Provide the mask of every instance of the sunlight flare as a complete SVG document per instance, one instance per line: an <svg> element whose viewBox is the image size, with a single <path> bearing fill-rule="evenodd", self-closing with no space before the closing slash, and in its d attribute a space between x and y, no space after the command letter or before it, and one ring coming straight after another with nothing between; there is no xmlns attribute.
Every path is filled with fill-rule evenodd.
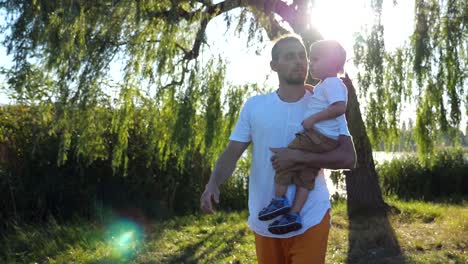
<svg viewBox="0 0 468 264"><path fill-rule="evenodd" d="M115 257L127 259L136 254L140 248L142 244L143 236L143 232L141 227L136 223L132 221L125 219L117 219L111 223L107 229L107 240L108 244L112 249L112 253Z"/></svg>

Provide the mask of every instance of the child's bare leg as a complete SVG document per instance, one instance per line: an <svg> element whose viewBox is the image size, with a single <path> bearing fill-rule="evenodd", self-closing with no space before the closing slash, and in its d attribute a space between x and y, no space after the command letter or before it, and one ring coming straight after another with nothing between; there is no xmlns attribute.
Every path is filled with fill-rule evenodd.
<svg viewBox="0 0 468 264"><path fill-rule="evenodd" d="M284 197L287 191L287 185L283 185L278 183L275 183L275 196L276 198L283 197Z"/></svg>
<svg viewBox="0 0 468 264"><path fill-rule="evenodd" d="M296 181L296 192L294 202L291 209L291 212L296 213L300 213L308 197L309 191L313 189L315 185L315 179L318 172L318 168L308 168L303 169L299 173L299 180L300 186Z"/></svg>
<svg viewBox="0 0 468 264"><path fill-rule="evenodd" d="M296 192L293 205L291 209L292 214L293 213L297 213L299 214L303 207L308 197L309 191L309 190L303 187L297 186L296 187Z"/></svg>

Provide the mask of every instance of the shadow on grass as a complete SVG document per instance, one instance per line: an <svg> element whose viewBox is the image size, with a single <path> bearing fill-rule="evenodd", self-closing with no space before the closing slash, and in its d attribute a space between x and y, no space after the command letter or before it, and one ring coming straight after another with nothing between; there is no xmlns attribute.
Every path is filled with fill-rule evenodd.
<svg viewBox="0 0 468 264"><path fill-rule="evenodd" d="M405 257L403 254L394 230L392 227L388 217L390 213L374 214L361 214L350 217L349 224L349 245L347 263L351 264L378 263L386 263L393 264L406 263Z"/></svg>
<svg viewBox="0 0 468 264"><path fill-rule="evenodd" d="M195 243L190 244L183 248L175 254L166 258L163 263L173 264L186 263L198 263L200 258L205 263L218 263L223 257L230 256L236 243L241 243L241 241L246 234L241 229L241 232L234 232L227 234L224 232L219 232L215 231L208 234ZM207 244L211 245L213 246L207 246Z"/></svg>
<svg viewBox="0 0 468 264"><path fill-rule="evenodd" d="M169 263L173 264L180 263L197 263L197 252L201 250L198 254L202 255L207 253L205 251L209 249L203 249L203 245L206 241L207 240L211 240L213 236L213 232L211 234L196 243L189 245L184 248L181 249L177 254L170 256L166 259L165 259L164 263Z"/></svg>
<svg viewBox="0 0 468 264"><path fill-rule="evenodd" d="M239 223L246 217L245 213L237 214L219 213L215 215L197 215L181 217L162 223L157 227L152 229L149 234L145 239L145 244L134 261L133 263L241 263L250 254L244 250L244 245L250 237L250 231L246 225Z"/></svg>

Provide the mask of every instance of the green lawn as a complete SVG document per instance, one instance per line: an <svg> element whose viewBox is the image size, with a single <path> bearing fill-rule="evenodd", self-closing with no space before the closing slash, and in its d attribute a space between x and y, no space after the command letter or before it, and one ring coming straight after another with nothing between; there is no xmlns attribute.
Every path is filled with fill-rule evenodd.
<svg viewBox="0 0 468 264"><path fill-rule="evenodd" d="M246 224L247 212L221 212L211 216L201 215L180 217L162 222L150 222L143 229L132 223L78 223L62 226L52 222L42 226L17 226L1 238L0 263L255 263L254 237ZM330 233L327 257L327 263L468 263L467 245L468 241L468 210L466 205L435 204L420 202L404 202L393 199L387 200L400 210L387 217L361 217L350 222L346 213L345 203L334 204L332 213L333 225Z"/></svg>

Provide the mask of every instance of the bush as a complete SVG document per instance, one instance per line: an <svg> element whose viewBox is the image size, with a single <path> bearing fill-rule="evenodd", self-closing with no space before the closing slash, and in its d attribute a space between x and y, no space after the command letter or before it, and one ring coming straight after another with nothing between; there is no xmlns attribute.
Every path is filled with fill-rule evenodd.
<svg viewBox="0 0 468 264"><path fill-rule="evenodd" d="M464 158L463 153L460 149L447 149L438 152L425 163L420 162L415 156L407 156L380 164L376 167L379 177L382 190L385 194L392 195L396 195L400 198L407 199L415 199L432 200L442 198L450 198L463 197L468 194L468 161Z"/></svg>
<svg viewBox="0 0 468 264"><path fill-rule="evenodd" d="M39 109L29 106L0 106L0 220L4 224L6 220L43 221L52 216L58 220L66 220L78 215L85 218L100 217L100 212L108 210L118 211L133 208L143 211L146 216L162 218L175 214L185 214L199 211L199 198L210 175L211 162L197 147L183 153L185 165L181 168L180 163L181 158L173 154L167 155L167 161L163 163L153 155L159 152L158 146L152 148L150 142L152 138L143 132L145 118L135 118L134 123L127 135L128 147L124 152L128 158L125 170L117 171L113 170L112 152L115 148L117 135L106 129L98 139L94 136L86 138L85 146L90 148L91 157L83 155L83 150L78 143L83 141L86 135L77 129L70 131L70 140L66 160L61 164L57 162L60 151L61 142L59 133L55 133L53 129L56 124L51 117L55 115L55 108ZM222 195L223 206L230 209L245 208L247 194L243 178L232 178L224 187ZM112 109L100 108L102 118L97 123L104 127L111 127ZM95 147L97 141L102 142L102 147Z"/></svg>

